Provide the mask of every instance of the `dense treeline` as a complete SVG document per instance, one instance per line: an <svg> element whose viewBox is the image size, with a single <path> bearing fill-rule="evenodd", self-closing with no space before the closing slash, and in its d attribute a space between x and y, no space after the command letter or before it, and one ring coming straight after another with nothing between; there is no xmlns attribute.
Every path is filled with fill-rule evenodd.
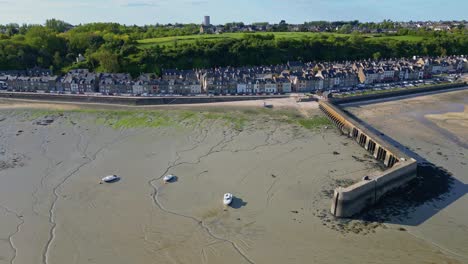
<svg viewBox="0 0 468 264"><path fill-rule="evenodd" d="M68 23L56 20L48 20L45 25L8 25L0 27L0 69L24 69L36 66L50 68L56 72L63 72L73 68L85 67L95 71L112 72L130 72L133 76L143 72L159 72L161 68L204 68L230 65L235 66L248 65L277 64L292 60L312 61L317 60L351 60L369 58L407 57L414 55L428 55L432 56L458 54L468 54L468 35L466 31L444 32L400 32L400 34L424 36L420 40L414 41L377 37L369 38L365 35L355 33L348 35L318 34L307 36L300 39L294 38L276 38L272 35L247 34L240 39L220 38L215 41L203 40L170 46L155 46L143 49L138 46L137 40L142 38L192 34L196 31L196 25L186 25L176 28L152 26L145 27L125 26L113 23L96 23L83 25L72 28ZM84 55L85 61L75 62L78 54Z"/></svg>
<svg viewBox="0 0 468 264"><path fill-rule="evenodd" d="M455 54L468 54L468 37L464 35L449 35L426 39L422 41L405 41L386 39L367 40L364 36L354 35L347 37L341 37L330 35L320 35L299 39L276 39L272 36L247 35L242 39L238 40L232 39L227 39L214 42L204 42L200 41L193 44L188 44L180 46L163 48L157 47L153 48L149 54L155 54L153 61L158 61L165 67L206 67L232 65L236 66L245 65L274 64L283 63L289 60L299 60L306 61L323 60L327 61L340 60L350 60L372 58L408 57L414 55L428 55L433 56Z"/></svg>

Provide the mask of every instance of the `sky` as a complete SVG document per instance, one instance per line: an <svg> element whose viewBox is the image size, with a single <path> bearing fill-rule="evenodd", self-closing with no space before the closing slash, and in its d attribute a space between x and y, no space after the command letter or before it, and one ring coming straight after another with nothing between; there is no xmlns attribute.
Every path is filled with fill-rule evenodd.
<svg viewBox="0 0 468 264"><path fill-rule="evenodd" d="M80 23L99 22L116 22L129 25L180 23L201 23L204 15L210 15L212 24L223 24L229 22L242 22L246 23L259 22L266 22L277 23L283 19L288 23L300 23L319 20L335 21L342 20L381 21L385 19L390 19L395 21L444 20L468 20L468 0L462 0L320 0L158 0L14 0L0 0L0 24L13 23L26 23L43 24L46 19L54 18L63 20L75 25Z"/></svg>

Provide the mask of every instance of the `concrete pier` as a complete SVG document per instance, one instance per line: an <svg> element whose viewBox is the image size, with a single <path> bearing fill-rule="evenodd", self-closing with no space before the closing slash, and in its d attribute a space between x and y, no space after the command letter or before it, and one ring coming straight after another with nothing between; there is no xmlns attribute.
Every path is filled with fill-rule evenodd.
<svg viewBox="0 0 468 264"><path fill-rule="evenodd" d="M337 217L350 217L377 203L385 194L394 189L403 186L416 177L417 169L417 162L384 140L381 136L374 133L362 125L356 120L341 110L338 106L326 101L321 101L319 104L320 108L339 129L344 134L355 139L357 143L367 150L373 156L384 164L388 169L381 174L359 182L347 187L340 187L335 189L331 207L331 213Z"/></svg>
<svg viewBox="0 0 468 264"><path fill-rule="evenodd" d="M406 160L408 157L397 149L383 140L379 135L377 135L360 124L343 111L337 106L329 102L321 101L319 104L320 108L335 124L344 134L355 139L357 143L367 150L378 160L382 161L387 167L391 167L402 158Z"/></svg>

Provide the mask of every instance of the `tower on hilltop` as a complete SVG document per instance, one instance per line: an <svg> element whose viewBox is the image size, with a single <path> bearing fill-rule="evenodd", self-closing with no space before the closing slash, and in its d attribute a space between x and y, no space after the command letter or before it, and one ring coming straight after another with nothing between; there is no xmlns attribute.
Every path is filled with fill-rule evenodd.
<svg viewBox="0 0 468 264"><path fill-rule="evenodd" d="M210 16L204 16L203 24L204 26L208 26L211 25L210 20Z"/></svg>

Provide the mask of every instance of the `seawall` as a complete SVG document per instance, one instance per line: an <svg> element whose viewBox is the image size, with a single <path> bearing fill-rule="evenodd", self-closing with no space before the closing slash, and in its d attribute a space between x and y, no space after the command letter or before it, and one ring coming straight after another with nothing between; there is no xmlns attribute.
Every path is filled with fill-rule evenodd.
<svg viewBox="0 0 468 264"><path fill-rule="evenodd" d="M70 95L39 93L2 92L0 92L0 98L9 98L33 100L72 102L91 103L121 104L124 105L162 105L185 104L210 103L219 102L241 101L254 100L261 100L279 98L286 98L290 96L286 95L258 96L194 96L160 97L135 97L113 96L102 96L80 95Z"/></svg>
<svg viewBox="0 0 468 264"><path fill-rule="evenodd" d="M457 83L453 84L445 84L428 87L418 88L373 94L341 98L333 98L328 101L319 101L319 107L338 128L344 134L355 139L357 143L367 150L371 154L388 168L378 175L364 177L361 181L347 187L339 187L335 189L331 207L331 213L337 217L351 217L374 205L388 193L393 190L405 185L417 176L417 161L390 143L388 138L374 129L365 126L356 118L348 114L340 108L340 104L386 98L437 91L448 90L456 88L465 87L467 83Z"/></svg>
<svg viewBox="0 0 468 264"><path fill-rule="evenodd" d="M417 162L394 146L385 141L383 137L369 130L343 111L338 106L326 101L319 101L319 107L338 128L344 134L355 139L357 143L364 148L379 161L383 162L387 168L385 171L377 175L365 177L359 182L347 187L339 187L335 189L331 207L331 213L337 217L351 217L374 205L389 192L394 189L403 186L416 177L417 173Z"/></svg>

